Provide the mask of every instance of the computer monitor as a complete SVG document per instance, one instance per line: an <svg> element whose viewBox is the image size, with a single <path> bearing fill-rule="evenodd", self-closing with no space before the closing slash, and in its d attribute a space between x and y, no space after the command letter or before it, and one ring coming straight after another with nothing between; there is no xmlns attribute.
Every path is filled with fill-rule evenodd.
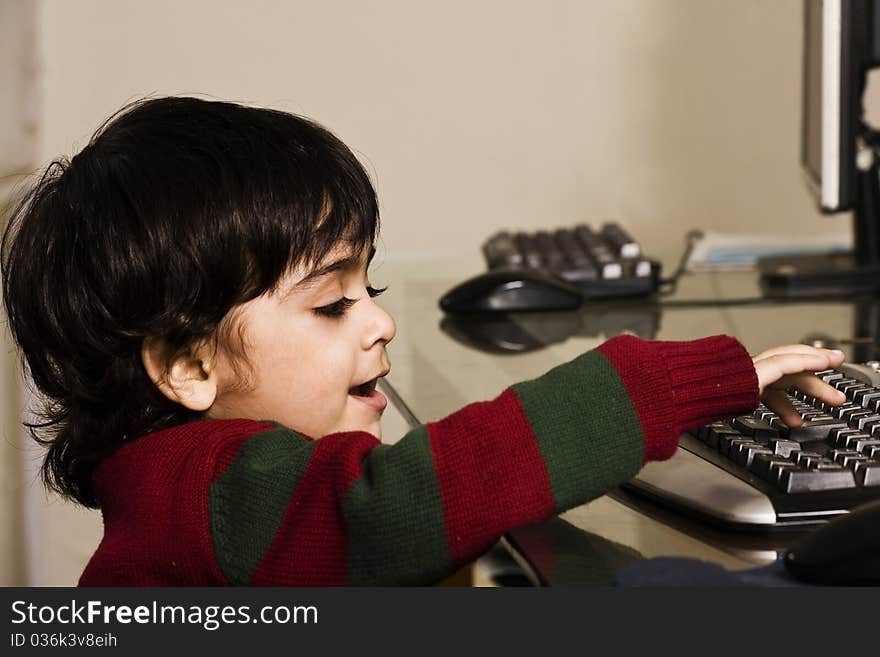
<svg viewBox="0 0 880 657"><path fill-rule="evenodd" d="M869 70L880 61L877 52L880 41L880 0L804 0L804 31L801 160L808 184L824 213L853 212L853 252L764 258L758 262L763 288L770 294L794 295L880 289L880 135L864 121L863 95Z"/></svg>

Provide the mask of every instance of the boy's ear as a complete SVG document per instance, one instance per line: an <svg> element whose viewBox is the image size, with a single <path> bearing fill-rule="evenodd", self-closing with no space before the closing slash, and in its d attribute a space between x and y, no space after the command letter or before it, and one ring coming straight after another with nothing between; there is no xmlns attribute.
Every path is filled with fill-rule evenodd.
<svg viewBox="0 0 880 657"><path fill-rule="evenodd" d="M217 396L218 389L216 372L213 366L213 357L209 355L209 346L201 345L183 351L173 352L162 338L148 336L142 343L141 356L144 367L151 380L168 399L194 411L205 411L212 406Z"/></svg>

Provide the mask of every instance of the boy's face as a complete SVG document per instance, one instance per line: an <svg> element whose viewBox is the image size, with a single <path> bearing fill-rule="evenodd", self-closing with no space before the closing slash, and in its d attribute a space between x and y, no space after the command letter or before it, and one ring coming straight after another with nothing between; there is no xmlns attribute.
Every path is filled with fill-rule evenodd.
<svg viewBox="0 0 880 657"><path fill-rule="evenodd" d="M243 418L273 420L314 438L341 431L362 430L381 438L380 419L386 403L385 397L375 389L375 380L389 372L391 366L385 346L395 335L396 328L392 317L375 303L367 276L367 267L372 256L372 247L357 254L343 247L337 247L312 271L298 267L282 279L277 289L240 306L234 320L241 334L246 362L237 369L248 374L243 383L232 365L237 356L221 348L215 365L218 383L218 395L207 416L214 418Z"/></svg>

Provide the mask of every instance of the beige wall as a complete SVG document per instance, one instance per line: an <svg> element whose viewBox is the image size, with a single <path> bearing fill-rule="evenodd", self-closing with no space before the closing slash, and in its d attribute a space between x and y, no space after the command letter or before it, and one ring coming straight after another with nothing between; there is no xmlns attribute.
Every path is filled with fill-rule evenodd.
<svg viewBox="0 0 880 657"><path fill-rule="evenodd" d="M36 89L34 73L36 49L35 38L36 30L35 7L25 0L0 0L0 115L0 226L4 219L9 200L21 181L20 174L33 167L36 148ZM26 584L28 564L25 537L28 531L25 511L31 491L30 479L32 470L29 466L31 451L20 422L21 410L20 378L17 369L17 357L4 321L0 328L0 585Z"/></svg>
<svg viewBox="0 0 880 657"><path fill-rule="evenodd" d="M846 218L820 218L803 185L798 164L801 36L801 0L320 0L243 2L239 0L44 0L40 18L45 99L40 154L44 159L82 145L101 120L128 100L148 94L196 93L277 107L309 115L326 124L364 156L376 178L384 212L384 242L392 255L472 249L494 228L506 226L543 226L618 218L654 251L677 254L688 227L727 231L849 230Z"/></svg>
<svg viewBox="0 0 880 657"><path fill-rule="evenodd" d="M765 232L849 230L846 217L820 218L801 180L798 159L801 35L801 0L781 0L229 0L0 0L0 69L6 76L7 47L16 72L30 66L32 48L39 64L39 142L34 144L27 119L34 95L26 91L0 95L3 154L30 143L30 155L13 163L16 169L80 148L103 119L128 101L149 94L198 94L271 106L312 116L332 129L361 154L376 180L383 209L384 243L391 258L476 251L481 240L498 227L536 227L616 219L624 222L651 252L667 259L679 253L686 229ZM8 583L72 584L100 534L100 518L43 496L39 488L3 475L4 493L12 486L23 497L29 524L23 529L13 506L0 499L6 525L31 536L27 560L11 543L1 561ZM12 458L29 463L20 481L32 482L34 457L21 449L3 451L5 473ZM3 385L5 420L15 416L15 386ZM32 25L21 11L36 6Z"/></svg>

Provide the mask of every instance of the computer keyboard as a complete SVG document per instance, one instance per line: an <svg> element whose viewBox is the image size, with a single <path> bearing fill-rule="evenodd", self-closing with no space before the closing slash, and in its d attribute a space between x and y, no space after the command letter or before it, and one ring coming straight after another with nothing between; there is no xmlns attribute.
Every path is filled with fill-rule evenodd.
<svg viewBox="0 0 880 657"><path fill-rule="evenodd" d="M643 254L641 247L620 224L611 222L604 224L597 232L587 223L551 231L519 232L501 231L488 238L481 247L489 269L541 269L577 287L586 299L650 295L659 287L660 264Z"/></svg>
<svg viewBox="0 0 880 657"><path fill-rule="evenodd" d="M793 389L786 392L805 422L802 427L788 428L775 413L761 405L754 413L695 428L682 435L678 452L668 461L647 464L624 488L650 497L663 504L732 529L784 529L822 523L868 501L880 498L880 362L857 364L846 363L835 369L816 372L817 376L845 393L848 402L836 408Z"/></svg>

